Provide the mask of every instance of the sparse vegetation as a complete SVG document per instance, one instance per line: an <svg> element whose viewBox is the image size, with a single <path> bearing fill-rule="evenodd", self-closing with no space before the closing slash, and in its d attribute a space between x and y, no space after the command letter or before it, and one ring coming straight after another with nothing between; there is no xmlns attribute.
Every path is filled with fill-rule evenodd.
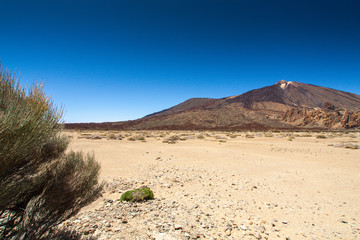
<svg viewBox="0 0 360 240"><path fill-rule="evenodd" d="M205 139L205 136L202 134L200 134L195 137L198 139Z"/></svg>
<svg viewBox="0 0 360 240"><path fill-rule="evenodd" d="M109 140L113 140L117 139L115 135L115 134L112 133L108 135L107 139Z"/></svg>
<svg viewBox="0 0 360 240"><path fill-rule="evenodd" d="M66 152L69 141L67 137L60 135L61 128L62 111L57 108L45 94L40 85L35 85L27 92L10 73L0 69L0 199L0 239L44 239L51 228L77 213L80 209L98 197L102 189L102 184L97 183L100 167L93 155L85 155L80 152Z"/></svg>
<svg viewBox="0 0 360 240"><path fill-rule="evenodd" d="M345 144L344 147L348 149L354 149L352 150L359 149L360 148L359 145L352 144L348 143L350 144Z"/></svg>
<svg viewBox="0 0 360 240"><path fill-rule="evenodd" d="M269 132L267 132L263 135L266 137L273 137L274 136L273 133Z"/></svg>
<svg viewBox="0 0 360 240"><path fill-rule="evenodd" d="M289 136L288 139L288 141L293 141L295 138L295 136Z"/></svg>
<svg viewBox="0 0 360 240"><path fill-rule="evenodd" d="M245 137L248 138L254 138L254 135L250 134L246 134Z"/></svg>
<svg viewBox="0 0 360 240"><path fill-rule="evenodd" d="M173 136L172 136L163 140L163 143L173 144L177 143L178 139L179 141L180 139L181 138L176 135L175 135Z"/></svg>
<svg viewBox="0 0 360 240"><path fill-rule="evenodd" d="M145 137L141 136L140 136L136 139L140 141L145 141Z"/></svg>
<svg viewBox="0 0 360 240"><path fill-rule="evenodd" d="M305 135L301 135L301 137L312 137L312 135L310 134L303 134Z"/></svg>
<svg viewBox="0 0 360 240"><path fill-rule="evenodd" d="M148 200L154 199L154 196L153 191L146 187L142 187L134 190L128 191L122 194L120 198L120 201L139 202L143 201Z"/></svg>
<svg viewBox="0 0 360 240"><path fill-rule="evenodd" d="M316 138L319 139L325 139L328 138L324 135L317 135Z"/></svg>

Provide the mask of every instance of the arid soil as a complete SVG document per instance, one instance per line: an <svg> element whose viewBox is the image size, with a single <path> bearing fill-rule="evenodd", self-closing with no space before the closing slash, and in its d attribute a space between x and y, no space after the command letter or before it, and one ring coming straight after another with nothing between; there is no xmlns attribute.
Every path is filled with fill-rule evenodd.
<svg viewBox="0 0 360 240"><path fill-rule="evenodd" d="M63 224L78 230L88 236L92 235L101 239L282 239L360 239L360 148L360 132L317 133L265 132L191 132L169 131L125 132L65 132L71 139L71 149L94 153L102 168L101 178L107 182L105 191L102 197ZM142 203L118 202L122 192L147 185L153 190L156 199Z"/></svg>

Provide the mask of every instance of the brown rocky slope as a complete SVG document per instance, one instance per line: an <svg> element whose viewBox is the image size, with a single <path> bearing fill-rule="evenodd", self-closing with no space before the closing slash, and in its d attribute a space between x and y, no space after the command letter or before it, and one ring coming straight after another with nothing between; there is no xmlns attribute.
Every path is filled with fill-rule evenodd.
<svg viewBox="0 0 360 240"><path fill-rule="evenodd" d="M339 129L360 128L360 96L355 94L318 86L296 82L289 82L282 80L273 85L250 91L243 94L219 99L205 98L193 98L171 108L155 113L148 115L143 118L131 121L102 123L72 124L66 124L65 128L94 129L115 129L122 130L126 129L131 130L149 129L214 130L243 130L252 129L256 130L277 129L296 129L307 128L330 129Z"/></svg>

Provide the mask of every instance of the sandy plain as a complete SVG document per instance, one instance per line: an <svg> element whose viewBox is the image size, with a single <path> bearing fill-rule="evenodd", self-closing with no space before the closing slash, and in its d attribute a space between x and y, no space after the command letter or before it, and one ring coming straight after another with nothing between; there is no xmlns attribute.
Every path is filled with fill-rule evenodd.
<svg viewBox="0 0 360 240"><path fill-rule="evenodd" d="M69 227L79 230L86 236L92 235L102 239L294 239L360 239L360 140L360 132L331 132L327 133L289 132L199 132L174 131L90 132L68 131L64 132L71 140L70 148L77 151L93 152L101 165L101 178L107 182L103 196L63 224ZM118 202L122 192L146 185L154 191L155 200L142 203Z"/></svg>

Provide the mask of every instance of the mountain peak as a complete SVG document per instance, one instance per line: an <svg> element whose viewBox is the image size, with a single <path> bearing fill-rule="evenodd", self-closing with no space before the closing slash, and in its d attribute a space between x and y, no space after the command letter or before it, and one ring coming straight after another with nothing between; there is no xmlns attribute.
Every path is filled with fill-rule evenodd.
<svg viewBox="0 0 360 240"><path fill-rule="evenodd" d="M275 85L277 85L284 90L290 85L291 85L295 82L283 80L278 81Z"/></svg>

